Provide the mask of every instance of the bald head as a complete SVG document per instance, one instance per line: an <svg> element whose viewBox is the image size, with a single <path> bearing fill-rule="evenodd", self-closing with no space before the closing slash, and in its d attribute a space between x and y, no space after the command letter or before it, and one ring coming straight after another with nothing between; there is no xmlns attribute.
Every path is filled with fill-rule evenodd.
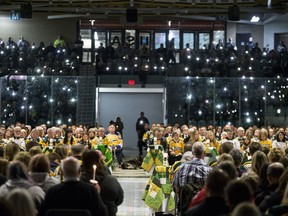
<svg viewBox="0 0 288 216"><path fill-rule="evenodd" d="M284 167L282 163L276 162L271 164L270 164L267 169L267 178L270 184L272 183L276 183L279 182L280 177L284 171Z"/></svg>

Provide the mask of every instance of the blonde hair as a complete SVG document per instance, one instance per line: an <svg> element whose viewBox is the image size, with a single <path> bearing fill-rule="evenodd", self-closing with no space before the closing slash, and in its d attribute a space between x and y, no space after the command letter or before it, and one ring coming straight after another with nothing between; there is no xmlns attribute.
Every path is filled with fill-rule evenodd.
<svg viewBox="0 0 288 216"><path fill-rule="evenodd" d="M284 156L285 156L285 152L282 148L276 147L274 148L273 148L269 151L268 156L269 161L272 162L279 162L281 157Z"/></svg>
<svg viewBox="0 0 288 216"><path fill-rule="evenodd" d="M252 162L251 167L254 172L259 176L260 176L260 171L261 167L264 163L268 162L268 159L264 152L258 150L258 151L255 152L252 157Z"/></svg>

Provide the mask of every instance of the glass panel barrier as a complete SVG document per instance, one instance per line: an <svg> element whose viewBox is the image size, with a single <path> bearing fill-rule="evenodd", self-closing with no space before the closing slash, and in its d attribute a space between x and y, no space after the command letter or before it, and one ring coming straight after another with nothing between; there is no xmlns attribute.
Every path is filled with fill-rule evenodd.
<svg viewBox="0 0 288 216"><path fill-rule="evenodd" d="M288 103L286 97L288 94L288 78L278 78L221 78L177 77L166 77L167 99L167 122L172 125L176 123L183 124L188 124L197 126L206 125L218 125L222 126L229 123L238 126L247 127L255 125L259 127L262 126L275 125L281 127L287 126ZM0 120L2 124L10 125L18 121L22 122L26 124L37 125L44 123L48 125L55 125L60 123L71 124L76 123L80 115L84 116L85 107L78 101L84 101L93 105L95 101L93 86L87 87L92 78L88 76L76 77L78 76L7 76L0 78L1 97L0 104ZM101 78L99 78L99 83L101 86ZM94 111L92 107L91 116Z"/></svg>

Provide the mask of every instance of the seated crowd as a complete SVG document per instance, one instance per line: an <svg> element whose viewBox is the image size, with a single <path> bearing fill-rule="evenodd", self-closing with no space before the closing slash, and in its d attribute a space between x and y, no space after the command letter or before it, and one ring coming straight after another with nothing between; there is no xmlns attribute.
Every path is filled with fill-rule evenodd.
<svg viewBox="0 0 288 216"><path fill-rule="evenodd" d="M1 125L0 142L0 210L3 202L10 203L20 208L11 208L11 214L6 214L16 216L21 215L26 216L41 215L45 216L48 212L57 209L72 209L79 210L84 209L89 211L91 215L103 215L116 216L118 206L123 202L124 192L116 178L112 176L111 161L113 159L110 152L114 152L119 164L121 164L122 156L122 139L120 134L115 131L115 125L110 125L107 132L102 128L86 128L81 126L77 127L52 127L47 129L46 125L41 125L33 128L29 125L24 125L17 123L8 127ZM22 207L22 199L30 205ZM110 160L106 160L110 155Z"/></svg>
<svg viewBox="0 0 288 216"><path fill-rule="evenodd" d="M95 59L92 63L96 62L96 71L101 74L119 74L119 71L128 74L138 74L145 79L146 73L153 74L165 74L169 73L169 64L176 65L176 53L180 54L177 64L177 73L172 74L178 76L185 75L207 77L240 77L244 76L263 77L287 76L287 68L288 54L285 44L282 49L270 50L266 48L260 49L257 42L251 46L244 46L236 49L236 45L228 41L226 45L222 42L215 43L205 44L202 49L192 49L188 43L182 50L174 50L172 51L163 44L157 49L151 50L144 44L139 50L131 48L128 43L115 45L110 43L106 48L101 42L99 47L95 49ZM6 44L0 37L0 67L2 74L7 75L21 74L22 75L79 75L80 68L83 56L83 42L81 38L75 41L74 45L69 45L60 35L52 44L52 42L45 46L44 42L37 44L28 42L21 36L18 42L14 42L11 36Z"/></svg>
<svg viewBox="0 0 288 216"><path fill-rule="evenodd" d="M254 126L246 129L229 125L215 127L211 125L200 127L176 124L172 126L165 126L161 124L152 124L151 128L147 123L139 150L150 145L160 145L168 155L168 159L173 188L179 199L177 210L184 215L228 215L233 211L232 215L241 215L249 210L249 215L271 214L279 206L287 206L288 154L288 128L270 127L258 128ZM43 215L51 209L88 209L92 215L116 215L118 206L122 203L124 193L116 178L111 175L110 165L106 159L108 155L106 151L114 152L118 163L122 164L122 149L123 141L113 122L107 128L99 127L88 128L83 125L75 126L62 125L49 128L44 124L32 128L28 125L17 123L8 127L2 125L0 129L0 185L0 204L6 202L6 207L24 198L27 206L31 206L30 210L14 209L22 212L23 216Z"/></svg>
<svg viewBox="0 0 288 216"><path fill-rule="evenodd" d="M179 125L169 126L164 129L163 125L152 124L150 130L147 123L146 128L147 132L143 136L143 144L139 149L140 154L142 146L150 148L154 145L160 145L164 151L168 153L168 161L170 168L170 177L174 191L178 196L178 211L183 215L226 215L241 207L237 204L245 204L244 208L248 207L259 213L250 215L271 214L277 206L283 205L287 206L288 155L288 127L284 128L275 127L259 128L255 126L246 129L229 125L214 128L211 124L207 127L199 127L183 125L180 128Z"/></svg>

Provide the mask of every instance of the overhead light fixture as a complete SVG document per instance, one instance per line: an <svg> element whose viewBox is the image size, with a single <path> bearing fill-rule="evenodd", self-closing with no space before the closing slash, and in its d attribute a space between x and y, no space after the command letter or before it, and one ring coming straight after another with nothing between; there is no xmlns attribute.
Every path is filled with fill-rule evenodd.
<svg viewBox="0 0 288 216"><path fill-rule="evenodd" d="M258 16L253 16L250 21L251 22L256 23L260 21L260 17Z"/></svg>

